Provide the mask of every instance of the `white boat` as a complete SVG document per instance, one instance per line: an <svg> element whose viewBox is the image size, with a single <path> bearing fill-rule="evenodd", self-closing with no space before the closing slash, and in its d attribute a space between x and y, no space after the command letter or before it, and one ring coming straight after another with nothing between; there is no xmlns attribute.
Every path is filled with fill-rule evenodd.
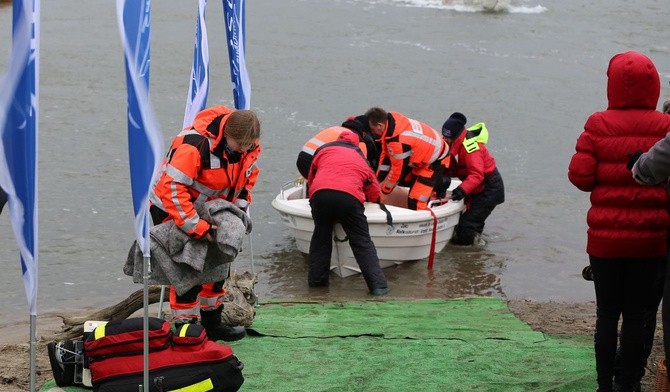
<svg viewBox="0 0 670 392"><path fill-rule="evenodd" d="M465 208L463 201L433 200L430 204L430 210L417 211L391 205L393 200L406 200L407 188L397 187L385 204L392 219L392 226L387 225L387 214L375 203L365 203L365 211L372 240L375 244L382 269L408 261L425 259L431 255L431 247L435 253L442 251L446 244L451 239L455 227L458 223L461 213ZM312 233L314 228L309 201L306 194L306 186L301 179L284 184L279 193L272 201L272 206L280 213L282 223L288 227L296 242L297 248L303 253L308 254ZM352 252L341 224L336 224L334 229L331 262L331 270L341 277L347 277L361 272ZM457 179L452 179L451 190L461 182ZM435 231L435 237L433 241L433 231Z"/></svg>

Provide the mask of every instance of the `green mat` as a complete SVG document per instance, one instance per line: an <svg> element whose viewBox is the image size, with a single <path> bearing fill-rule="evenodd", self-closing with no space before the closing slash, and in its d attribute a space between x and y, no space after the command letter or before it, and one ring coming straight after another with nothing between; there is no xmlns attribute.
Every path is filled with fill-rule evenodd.
<svg viewBox="0 0 670 392"><path fill-rule="evenodd" d="M238 357L245 363L243 391L467 391L571 391L596 390L592 338L548 336L534 331L511 313L504 300L493 298L470 298L455 300L380 301L316 304L312 303L267 303L259 308L247 338L230 344ZM67 387L65 391L83 391L83 388ZM43 386L41 392L54 386L53 382Z"/></svg>

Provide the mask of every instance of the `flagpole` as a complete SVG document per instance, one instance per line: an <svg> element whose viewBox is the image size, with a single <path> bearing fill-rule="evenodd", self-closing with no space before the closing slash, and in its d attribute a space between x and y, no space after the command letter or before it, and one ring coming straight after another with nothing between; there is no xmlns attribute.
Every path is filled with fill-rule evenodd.
<svg viewBox="0 0 670 392"><path fill-rule="evenodd" d="M117 19L124 51L128 97L128 136L131 189L135 218L135 230L138 244L143 254L143 352L144 366L143 383L139 387L140 391L150 391L149 374L148 329L149 325L148 310L148 279L151 273L150 260L150 234L149 194L160 164L160 156L162 156L162 138L149 97L150 31L151 1L135 2L128 0L117 0Z"/></svg>
<svg viewBox="0 0 670 392"><path fill-rule="evenodd" d="M30 317L30 385L30 391L36 391L36 315L31 314Z"/></svg>
<svg viewBox="0 0 670 392"><path fill-rule="evenodd" d="M149 302L148 279L150 278L151 270L150 252L143 254L143 370L143 383L138 392L150 391L149 382L149 311ZM146 213L145 216L145 227L150 228L150 214ZM146 238L147 247L150 249L150 237L148 234Z"/></svg>
<svg viewBox="0 0 670 392"><path fill-rule="evenodd" d="M231 80L233 87L234 104L236 109L250 109L250 100L251 88L246 65L245 49L246 45L246 11L245 0L235 0L231 1L223 1L224 11L224 17L226 25L226 32L228 47L230 71ZM251 273L255 276L252 233L249 234L250 261ZM255 290L252 287L252 292L256 298L254 306L258 306L258 298L255 294ZM247 206L247 213L250 219L250 206Z"/></svg>
<svg viewBox="0 0 670 392"><path fill-rule="evenodd" d="M12 51L7 74L0 80L0 155L0 185L7 194L9 212L13 230L19 247L23 279L29 306L30 332L29 342L30 348L30 391L34 392L36 388L36 314L38 272L37 185L39 89L39 60L40 4L39 0L14 0L12 12Z"/></svg>

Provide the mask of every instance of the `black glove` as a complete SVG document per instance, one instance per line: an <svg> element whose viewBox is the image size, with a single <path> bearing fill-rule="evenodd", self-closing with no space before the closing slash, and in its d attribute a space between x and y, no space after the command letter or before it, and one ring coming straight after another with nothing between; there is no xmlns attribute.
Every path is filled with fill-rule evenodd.
<svg viewBox="0 0 670 392"><path fill-rule="evenodd" d="M628 170L632 170L633 167L635 163L643 153L642 150L637 150L636 152L628 155L628 161L627 166L626 166Z"/></svg>
<svg viewBox="0 0 670 392"><path fill-rule="evenodd" d="M451 196L451 200L456 201L462 200L466 195L465 191L459 186L453 190Z"/></svg>
<svg viewBox="0 0 670 392"><path fill-rule="evenodd" d="M436 194L438 198L443 199L446 195L447 190L449 187L451 183L451 177L447 176L443 177L442 177L435 189Z"/></svg>

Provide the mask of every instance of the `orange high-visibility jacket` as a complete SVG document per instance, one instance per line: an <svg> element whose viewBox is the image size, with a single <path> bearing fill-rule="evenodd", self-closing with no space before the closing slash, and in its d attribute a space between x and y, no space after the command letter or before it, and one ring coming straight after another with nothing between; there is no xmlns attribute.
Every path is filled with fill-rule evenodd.
<svg viewBox="0 0 670 392"><path fill-rule="evenodd" d="M409 164L413 172L425 168L437 160L443 159L448 153L449 149L442 137L441 133L424 123L407 117L397 112L388 112L386 128L381 138L382 148L380 160L380 169L384 169L381 165L387 158L390 163L389 172L381 185L384 192L388 193L395 187L400 180L405 166Z"/></svg>
<svg viewBox="0 0 670 392"><path fill-rule="evenodd" d="M215 106L199 112L194 120L192 127L183 129L173 140L162 166L162 171L150 198L152 203L169 214L169 219L173 219L178 227L187 234L196 238L204 238L211 225L200 218L196 211L195 205L217 198L225 199L244 209L252 202L251 190L256 182L259 172L256 162L261 151L260 147L250 152L242 152L237 163L226 151L226 141L224 131L224 126L232 110L224 106Z"/></svg>
<svg viewBox="0 0 670 392"><path fill-rule="evenodd" d="M336 141L340 134L344 131L351 131L345 127L339 126L331 126L333 127L326 128L321 131L314 136L303 145L302 151L308 154L313 156L315 151L320 147L325 144L331 142ZM361 150L366 157L367 155L367 148L364 142L362 140L358 145Z"/></svg>

